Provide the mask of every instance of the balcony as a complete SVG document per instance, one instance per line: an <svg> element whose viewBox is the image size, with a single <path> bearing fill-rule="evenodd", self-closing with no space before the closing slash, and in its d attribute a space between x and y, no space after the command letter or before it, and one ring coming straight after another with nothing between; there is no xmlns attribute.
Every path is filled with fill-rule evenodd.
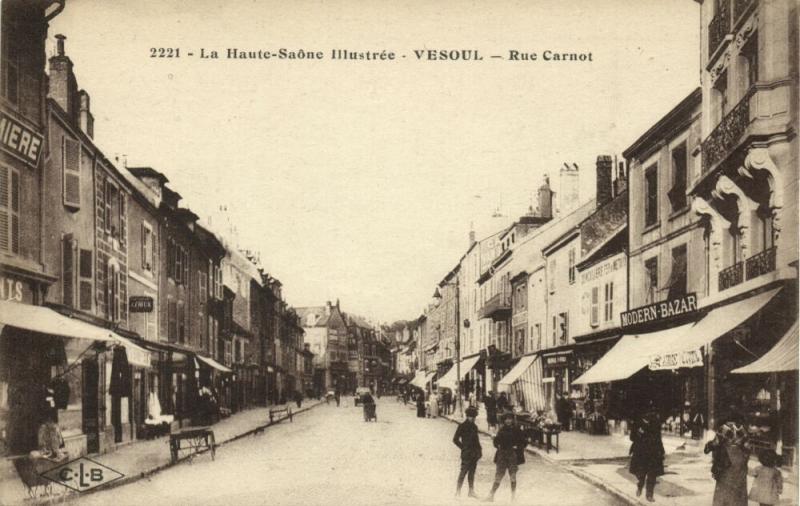
<svg viewBox="0 0 800 506"><path fill-rule="evenodd" d="M496 321L497 321L507 318L511 313L511 298L510 291L503 290L490 298L480 309L479 314L481 318L491 318Z"/></svg>
<svg viewBox="0 0 800 506"><path fill-rule="evenodd" d="M718 290L722 291L742 283L744 279L744 262L738 262L733 265L720 271L718 277Z"/></svg>
<svg viewBox="0 0 800 506"><path fill-rule="evenodd" d="M750 122L750 99L755 91L753 87L742 99L723 119L702 143L702 166L703 174L707 173L721 161L725 159L738 144L745 132Z"/></svg>
<svg viewBox="0 0 800 506"><path fill-rule="evenodd" d="M776 269L776 248L772 247L763 251L760 253L749 258L745 262L745 271L746 279L749 280L755 278L773 271Z"/></svg>
<svg viewBox="0 0 800 506"><path fill-rule="evenodd" d="M716 52L731 30L731 17L730 2L723 0L717 4L718 10L708 25L708 41L709 61Z"/></svg>

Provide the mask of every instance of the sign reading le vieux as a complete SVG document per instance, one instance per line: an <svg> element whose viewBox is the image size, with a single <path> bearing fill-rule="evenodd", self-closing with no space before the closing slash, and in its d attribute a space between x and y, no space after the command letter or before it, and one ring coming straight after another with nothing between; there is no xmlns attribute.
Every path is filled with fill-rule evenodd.
<svg viewBox="0 0 800 506"><path fill-rule="evenodd" d="M697 311L697 298L695 293L691 293L679 298L664 301L651 304L621 313L621 326L624 327L663 320L674 317L691 313Z"/></svg>

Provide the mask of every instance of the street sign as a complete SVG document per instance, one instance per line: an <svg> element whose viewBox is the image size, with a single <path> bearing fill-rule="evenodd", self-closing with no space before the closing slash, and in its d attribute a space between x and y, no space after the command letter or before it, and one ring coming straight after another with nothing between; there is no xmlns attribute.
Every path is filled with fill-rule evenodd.
<svg viewBox="0 0 800 506"><path fill-rule="evenodd" d="M132 313L148 313L153 311L154 307L154 302L152 297L146 296L131 296L129 299L129 311Z"/></svg>

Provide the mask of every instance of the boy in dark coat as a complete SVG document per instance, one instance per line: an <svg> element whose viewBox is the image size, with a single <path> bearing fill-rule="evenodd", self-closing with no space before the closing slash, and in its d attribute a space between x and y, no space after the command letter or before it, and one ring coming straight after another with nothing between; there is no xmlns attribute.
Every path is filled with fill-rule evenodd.
<svg viewBox="0 0 800 506"><path fill-rule="evenodd" d="M512 502L515 498L516 484L516 475L519 463L524 462L524 449L527 443L524 435L520 429L514 424L514 415L511 413L506 413L502 416L503 424L498 431L494 439L493 443L496 449L494 460L496 467L496 473L494 482L492 488L488 497L483 500L485 502L493 502L495 493L499 487L503 477L507 470L510 478Z"/></svg>
<svg viewBox="0 0 800 506"><path fill-rule="evenodd" d="M469 492L468 497L478 498L474 490L474 478L478 461L482 456L482 451L479 439L478 429L474 419L477 417L477 410L473 407L468 407L465 412L467 419L459 425L453 438L453 443L461 449L461 466L457 482L456 496L459 496L463 485L464 478L468 477Z"/></svg>

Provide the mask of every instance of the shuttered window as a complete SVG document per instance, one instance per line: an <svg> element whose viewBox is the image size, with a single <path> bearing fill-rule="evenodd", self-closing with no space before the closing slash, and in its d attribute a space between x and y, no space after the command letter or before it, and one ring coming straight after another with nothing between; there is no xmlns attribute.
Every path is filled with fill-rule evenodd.
<svg viewBox="0 0 800 506"><path fill-rule="evenodd" d="M81 149L80 142L66 137L62 137L62 161L63 183L63 199L64 205L76 209L80 208L81 203L80 192L81 181L80 180L80 165Z"/></svg>
<svg viewBox="0 0 800 506"><path fill-rule="evenodd" d="M123 251L125 251L125 247L127 246L127 197L124 193L120 191L119 196L119 241Z"/></svg>
<svg viewBox="0 0 800 506"><path fill-rule="evenodd" d="M80 249L79 266L79 305L81 310L90 311L93 309L92 299L93 295L93 257L92 250L84 249Z"/></svg>
<svg viewBox="0 0 800 506"><path fill-rule="evenodd" d="M177 307L177 316L178 336L178 340L181 344L186 342L186 317L185 306L182 302L178 302Z"/></svg>
<svg viewBox="0 0 800 506"><path fill-rule="evenodd" d="M177 342L177 305L175 301L170 300L167 305L168 331L168 338L169 342Z"/></svg>
<svg viewBox="0 0 800 506"><path fill-rule="evenodd" d="M148 224L143 222L142 224L141 237L141 251L142 269L146 272L153 272L153 259L154 255L153 246L153 237L152 230Z"/></svg>
<svg viewBox="0 0 800 506"><path fill-rule="evenodd" d="M591 288L591 307L590 322L591 326L597 326L599 323L599 287L596 286Z"/></svg>
<svg viewBox="0 0 800 506"><path fill-rule="evenodd" d="M614 286L613 282L605 283L605 294L604 315L604 319L607 323L613 319L613 308L614 290Z"/></svg>
<svg viewBox="0 0 800 506"><path fill-rule="evenodd" d="M106 294L107 314L108 318L113 321L118 321L121 317L121 310L120 306L121 302L120 289L120 275L118 267L110 262L107 265Z"/></svg>
<svg viewBox="0 0 800 506"><path fill-rule="evenodd" d="M0 166L0 251L8 253L19 254L20 199L20 185L18 172L6 166Z"/></svg>

